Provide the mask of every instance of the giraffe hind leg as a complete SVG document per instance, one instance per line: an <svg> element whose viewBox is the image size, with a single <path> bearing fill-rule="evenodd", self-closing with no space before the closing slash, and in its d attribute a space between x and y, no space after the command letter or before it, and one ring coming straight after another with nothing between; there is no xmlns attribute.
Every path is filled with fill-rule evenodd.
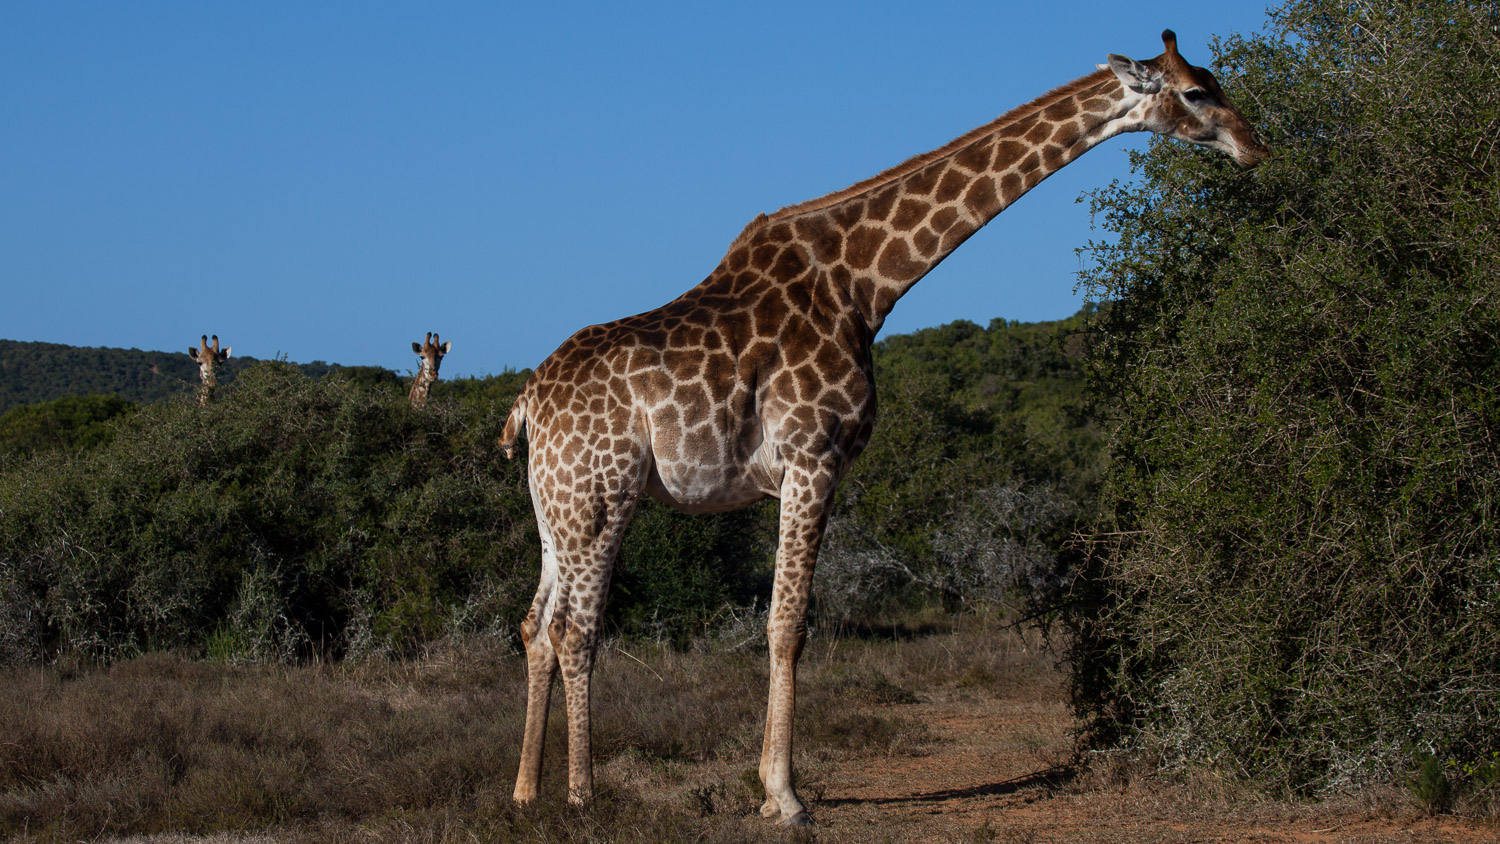
<svg viewBox="0 0 1500 844"><path fill-rule="evenodd" d="M633 513L638 490L606 502L603 518L593 521L597 534L577 544L583 550L575 554L563 553L560 557L560 571L565 584L565 604L560 614L554 616L549 629L561 672L568 717L568 741L569 803L576 805L587 803L594 796L591 750L591 682L603 613L613 566L624 531Z"/></svg>
<svg viewBox="0 0 1500 844"><path fill-rule="evenodd" d="M549 631L558 599L558 565L545 520L538 518L542 541L542 562L539 586L530 611L521 625L521 634L527 657L527 703L520 764L512 799L519 803L530 802L537 797L552 687L560 664Z"/></svg>

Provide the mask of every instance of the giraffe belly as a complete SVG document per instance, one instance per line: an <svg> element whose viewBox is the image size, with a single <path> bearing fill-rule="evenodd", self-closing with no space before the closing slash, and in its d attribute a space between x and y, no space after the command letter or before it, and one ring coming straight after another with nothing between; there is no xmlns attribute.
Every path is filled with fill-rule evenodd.
<svg viewBox="0 0 1500 844"><path fill-rule="evenodd" d="M648 495L681 511L689 513L714 513L740 509L775 494L766 492L752 477L729 477L718 467L696 467L690 470L669 468L664 478L658 466L654 466L647 480L646 491Z"/></svg>

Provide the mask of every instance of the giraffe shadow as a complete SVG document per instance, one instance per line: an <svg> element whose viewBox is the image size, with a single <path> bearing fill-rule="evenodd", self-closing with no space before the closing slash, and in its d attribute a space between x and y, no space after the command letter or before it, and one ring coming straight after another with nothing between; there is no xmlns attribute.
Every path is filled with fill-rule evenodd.
<svg viewBox="0 0 1500 844"><path fill-rule="evenodd" d="M986 796L996 796L1013 794L1032 789L1053 789L1073 781L1080 774L1075 766L1061 766L1034 772L1003 781L964 788L938 790L893 797L867 797L826 799L819 801L820 805L832 807L845 806L919 804Z"/></svg>

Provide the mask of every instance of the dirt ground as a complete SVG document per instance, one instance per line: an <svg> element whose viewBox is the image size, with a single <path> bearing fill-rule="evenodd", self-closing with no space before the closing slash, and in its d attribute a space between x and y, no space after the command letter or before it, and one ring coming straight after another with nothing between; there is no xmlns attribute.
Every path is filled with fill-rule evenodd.
<svg viewBox="0 0 1500 844"><path fill-rule="evenodd" d="M1500 820L1425 814L1410 793L1398 787L1314 803L1276 800L1203 773L1173 777L1096 759L1081 773L1070 767L1073 723L1054 656L1017 636L980 628L886 644L837 641L808 655L799 701L795 774L816 826L809 830L782 830L756 812L762 795L755 773L764 700L762 657L736 653L612 652L601 661L596 709L596 767L602 799L581 811L564 806L563 721L554 711L550 756L542 775L549 799L521 808L509 802L525 687L519 657L506 651L471 653L383 667L239 668L160 658L67 682L31 680L51 692L24 710L70 711L70 733L86 751L117 716L98 695L126 696L162 722L160 729L115 739L116 754L145 754L156 736L194 736L211 768L194 767L182 781L223 775L226 790L202 795L162 780L172 793L126 792L127 775L105 780L106 791L67 791L24 828L68 829L63 839L42 831L24 840L79 840L147 844L206 844L544 841L555 842L677 841L878 844L905 842L1120 842L1247 842L1500 843ZM115 806L154 806L156 830L190 830L197 817L181 806L214 805L287 770L313 777L302 790L261 789L311 807L276 824L249 813L226 832L199 837L181 832L110 836L103 829ZM475 765L474 774L449 786L360 789L347 785L403 778L441 782L447 760ZM230 717L253 725L251 745L213 753L218 733L192 727L204 721L231 733ZM340 732L319 714L330 706L361 728ZM472 731L457 748L440 739L454 731L493 721L496 729ZM90 809L105 819L90 826L55 819ZM44 806L46 797L18 787L17 796ZM233 776L215 766L240 764Z"/></svg>
<svg viewBox="0 0 1500 844"><path fill-rule="evenodd" d="M841 840L900 841L1100 842L1291 842L1298 844L1350 842L1500 842L1500 828L1495 823L1451 817L1426 817L1401 793L1308 805L1216 795L1211 784L1112 784L1099 774L1077 776L1055 763L1067 756L1069 715L1062 701L977 700L961 693L936 694L917 703L888 705L890 713L924 720L935 735L922 756L890 755L827 768L813 795L818 828Z"/></svg>

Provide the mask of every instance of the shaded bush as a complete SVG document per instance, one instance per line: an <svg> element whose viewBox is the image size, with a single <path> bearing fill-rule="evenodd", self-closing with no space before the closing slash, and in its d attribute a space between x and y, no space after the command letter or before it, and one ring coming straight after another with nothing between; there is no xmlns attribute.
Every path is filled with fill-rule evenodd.
<svg viewBox="0 0 1500 844"><path fill-rule="evenodd" d="M777 509L772 501L730 513L691 516L677 512L665 504L648 499L641 502L624 539L616 566L607 616L619 629L684 645L689 637L707 634L724 619L721 613L726 607L768 605L776 544Z"/></svg>
<svg viewBox="0 0 1500 844"><path fill-rule="evenodd" d="M437 382L425 412L410 408L404 381L382 368L276 363L247 365L207 408L180 399L152 405L109 422L88 452L17 455L0 469L0 663L75 654L104 658L179 647L225 660L285 660L299 655L409 652L441 638L479 633L507 635L524 615L535 586L539 551L523 461L504 461L494 443L526 371ZM859 563L884 547L898 549L903 578L871 579L858 568L821 602L830 614L917 606L935 600L957 609L1037 580L1015 574L1020 553L1032 571L1048 568L1083 488L1065 466L1087 450L1091 433L1066 406L1078 396L1076 360L1066 340L1072 323L1026 326L997 320L986 330L965 322L876 344L882 407L876 438L845 486L827 570L839 578L839 559ZM775 502L718 516L687 516L648 499L624 538L609 605L611 632L683 643L691 636L723 632L749 642L746 626L767 603L777 524ZM36 439L73 436L58 408L102 404L92 398L17 409ZM1012 502L1067 500L1043 524L995 504L997 494ZM988 537L982 526L1001 520Z"/></svg>
<svg viewBox="0 0 1500 844"><path fill-rule="evenodd" d="M310 645L340 653L352 641L404 650L441 631L455 608L487 582L500 584L492 611L518 620L535 570L535 539L521 465L500 460L495 445L504 410L464 414L447 405L416 413L393 391L363 389L348 379L311 380L287 364L265 364L243 371L238 383L207 408L174 401L142 409L121 426L112 442L81 455L48 454L14 465L0 477L0 580L11 603L28 603L40 616L41 650L106 657L164 648L212 648L216 654L276 655Z"/></svg>
<svg viewBox="0 0 1500 844"><path fill-rule="evenodd" d="M0 416L0 458L24 456L42 451L92 448L109 440L113 432L110 422L133 411L136 405L117 396L90 394L78 396L70 396L43 403L15 407Z"/></svg>
<svg viewBox="0 0 1500 844"><path fill-rule="evenodd" d="M1085 412L1079 335L1092 307L1068 320L1024 325L995 319L986 330L965 321L883 340L873 349L880 409L871 443L841 487L816 574L817 611L825 620L840 623L870 620L935 604L951 611L983 605L1046 606L1056 603L1057 588L1068 565L1063 550L1079 518L1091 511L1102 451L1096 430Z"/></svg>
<svg viewBox="0 0 1500 844"><path fill-rule="evenodd" d="M1078 619L1076 705L1100 743L1131 741L1170 762L1207 762L1278 788L1317 791L1373 776L1396 780L1429 755L1462 768L1500 748L1500 283L1500 86L1500 20L1493 4L1399 1L1380 6L1299 0L1274 13L1270 35L1229 39L1218 52L1228 90L1269 141L1275 155L1251 174L1219 155L1163 142L1133 160L1140 181L1100 192L1095 205L1119 241L1101 248L1092 282L1113 304L1104 314L1093 377L1114 410L1112 451L1091 562L1091 613Z"/></svg>
<svg viewBox="0 0 1500 844"><path fill-rule="evenodd" d="M184 649L227 660L284 660L315 651L334 655L413 650L442 638L475 633L508 634L524 615L535 587L539 552L523 462L502 459L495 442L523 373L460 381L417 412L392 380L358 371L314 380L286 363L251 366L207 408L177 400L144 408L117 425L114 438L87 452L51 452L13 461L0 476L0 662L28 662L65 653L105 659L162 649ZM768 591L775 513L765 507L714 517L690 517L648 501L625 539L610 616L619 632L680 640L706 631L724 605L752 605Z"/></svg>

